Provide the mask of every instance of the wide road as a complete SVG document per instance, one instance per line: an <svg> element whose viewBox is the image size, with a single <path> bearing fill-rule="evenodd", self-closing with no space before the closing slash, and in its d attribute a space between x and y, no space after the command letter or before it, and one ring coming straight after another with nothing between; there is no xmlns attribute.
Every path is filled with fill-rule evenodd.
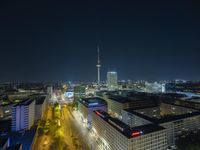
<svg viewBox="0 0 200 150"><path fill-rule="evenodd" d="M68 149L71 150L98 150L96 146L97 143L92 139L89 131L85 126L76 120L78 119L74 117L72 113L71 107L66 105L62 105L61 109L60 128L62 130L60 130L64 135L64 142L68 145ZM50 146L53 142L53 137L51 137L51 134L47 134L49 135L42 135L38 137L37 138L35 144L33 145L32 150L50 150ZM52 113L53 109L49 106L45 114L44 118L52 120Z"/></svg>
<svg viewBox="0 0 200 150"><path fill-rule="evenodd" d="M62 107L61 124L62 127L64 127L64 132L66 137L67 143L72 144L74 149L81 150L89 150L89 146L88 145L84 140L84 138L82 132L80 130L80 126L76 126L78 125L74 117L71 112L70 107L65 105L65 107Z"/></svg>
<svg viewBox="0 0 200 150"><path fill-rule="evenodd" d="M51 148L49 147L51 142L51 137L48 135L41 135L39 136L35 135L37 136L35 140L35 143L33 145L32 150L48 150ZM43 117L43 118L47 120L48 119L50 119L51 121L52 117L52 110L51 106L48 105Z"/></svg>
<svg viewBox="0 0 200 150"><path fill-rule="evenodd" d="M89 145L89 149L92 150L100 150L102 149L100 144L98 144L96 140L97 138L92 131L93 130L88 130L88 128L87 128L85 123L83 123L79 112L75 110L74 109L73 114L74 116L76 121L76 125L79 129L79 131L80 131L85 143L87 143Z"/></svg>

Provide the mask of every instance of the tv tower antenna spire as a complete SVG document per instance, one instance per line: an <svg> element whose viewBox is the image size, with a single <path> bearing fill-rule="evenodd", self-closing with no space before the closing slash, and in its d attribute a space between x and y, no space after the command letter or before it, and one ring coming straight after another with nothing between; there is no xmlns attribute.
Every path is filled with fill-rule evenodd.
<svg viewBox="0 0 200 150"><path fill-rule="evenodd" d="M97 79L98 89L100 89L100 66L101 68L100 61L100 57L99 53L100 55L99 46L97 46L97 50L98 54L97 63L96 68L97 66Z"/></svg>

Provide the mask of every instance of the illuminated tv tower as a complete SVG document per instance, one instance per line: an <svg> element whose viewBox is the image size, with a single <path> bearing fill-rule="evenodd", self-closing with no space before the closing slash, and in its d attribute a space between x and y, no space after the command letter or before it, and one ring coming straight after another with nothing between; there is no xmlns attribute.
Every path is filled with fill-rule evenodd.
<svg viewBox="0 0 200 150"><path fill-rule="evenodd" d="M97 48L98 54L98 58L96 67L97 67L98 74L98 78L97 82L98 86L98 89L100 89L100 66L101 68L100 62L99 49L99 45Z"/></svg>

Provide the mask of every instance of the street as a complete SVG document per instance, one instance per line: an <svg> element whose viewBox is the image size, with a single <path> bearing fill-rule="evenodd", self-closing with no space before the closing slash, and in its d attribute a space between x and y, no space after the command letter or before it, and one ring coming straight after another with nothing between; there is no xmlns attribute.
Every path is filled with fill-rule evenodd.
<svg viewBox="0 0 200 150"><path fill-rule="evenodd" d="M50 145L52 141L51 136L47 135L43 134L45 135L38 135L38 130L36 136L36 140L32 148L34 150L48 150L50 149ZM47 121L48 119L51 120L52 118L52 108L49 106L47 106L47 109L45 113L44 114L43 118L46 118Z"/></svg>
<svg viewBox="0 0 200 150"><path fill-rule="evenodd" d="M74 110L73 113L75 119L75 123L81 133L82 136L85 142L89 145L89 149L92 150L101 150L101 149L100 145L96 142L96 138L93 132L87 128L85 123L83 123L79 113L78 111Z"/></svg>
<svg viewBox="0 0 200 150"><path fill-rule="evenodd" d="M52 109L49 105L47 110L45 113L43 120L51 120L50 131L46 134L42 134L37 136L35 144L34 144L32 149L35 150L48 150L52 149L52 146L55 142L55 138L54 140L55 135L59 130L59 136L60 134L63 138L62 139L65 143L67 147L67 149L72 150L87 150L91 149L87 143L88 141L86 137L87 137L89 133L87 129L86 128L84 129L81 124L78 123L71 112L71 107L66 105L62 105L61 109L61 113L60 120L57 121L57 125L55 122L55 119L53 119L53 107ZM56 128L57 130L53 129ZM59 124L60 122L60 126Z"/></svg>

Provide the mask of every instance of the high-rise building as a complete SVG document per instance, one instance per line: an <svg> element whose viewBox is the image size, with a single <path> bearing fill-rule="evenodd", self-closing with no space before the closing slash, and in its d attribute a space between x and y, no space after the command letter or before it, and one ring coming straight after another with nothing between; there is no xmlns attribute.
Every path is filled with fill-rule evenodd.
<svg viewBox="0 0 200 150"><path fill-rule="evenodd" d="M34 123L35 117L35 100L30 99L25 101L24 101L17 104L12 107L12 131L17 131L25 129L30 129Z"/></svg>
<svg viewBox="0 0 200 150"><path fill-rule="evenodd" d="M107 82L108 90L114 90L118 89L118 81L117 72L113 71L109 71L108 73L107 71Z"/></svg>

